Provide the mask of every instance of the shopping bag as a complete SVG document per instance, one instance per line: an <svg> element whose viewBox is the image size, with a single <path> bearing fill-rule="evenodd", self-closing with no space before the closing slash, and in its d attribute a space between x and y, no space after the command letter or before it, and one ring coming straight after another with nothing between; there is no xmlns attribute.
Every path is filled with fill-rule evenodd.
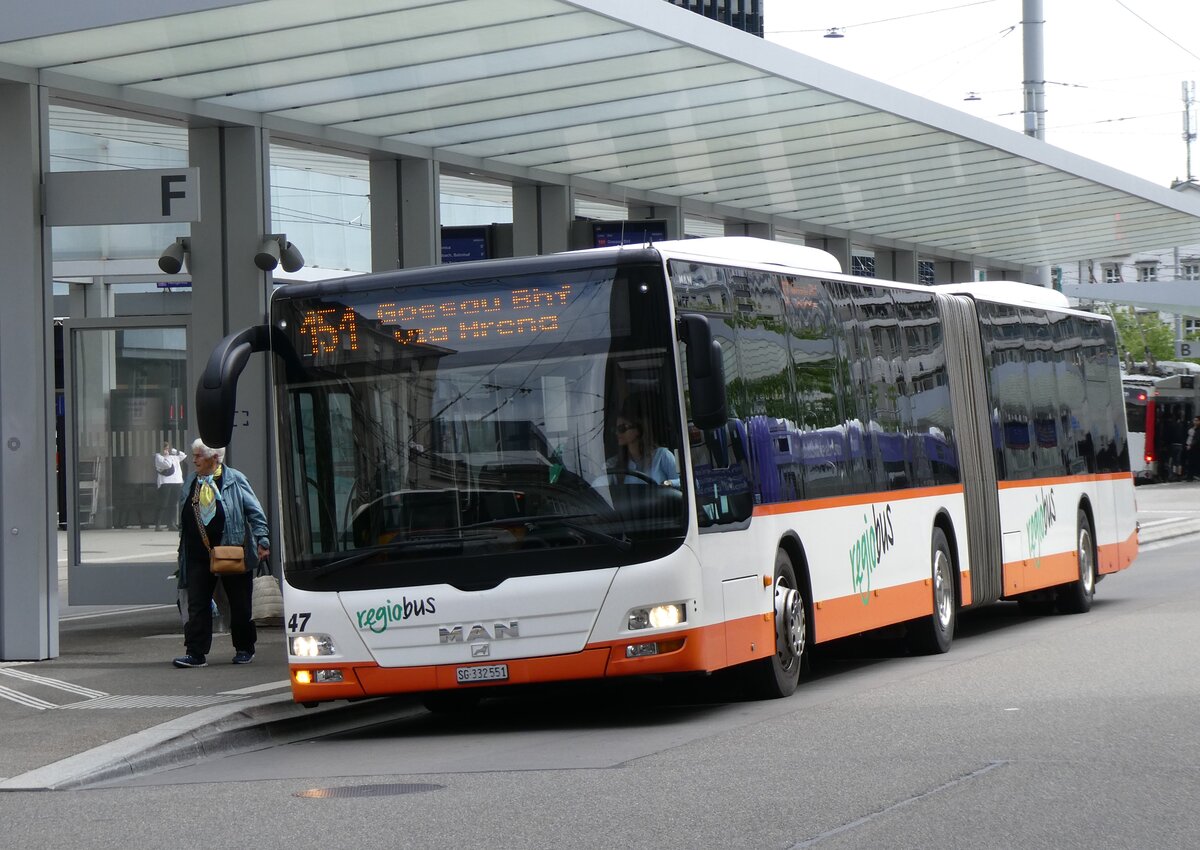
<svg viewBox="0 0 1200 850"><path fill-rule="evenodd" d="M268 561L262 560L255 571L252 590L251 618L257 626L281 626L283 622L283 599L279 584L272 573Z"/></svg>

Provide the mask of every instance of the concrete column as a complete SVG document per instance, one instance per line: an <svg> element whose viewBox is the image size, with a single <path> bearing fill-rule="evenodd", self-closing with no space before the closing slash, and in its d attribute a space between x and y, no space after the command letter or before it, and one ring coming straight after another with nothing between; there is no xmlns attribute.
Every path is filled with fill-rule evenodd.
<svg viewBox="0 0 1200 850"><path fill-rule="evenodd" d="M574 217L574 192L569 186L513 185L513 256L526 256L555 253L570 249L570 226Z"/></svg>
<svg viewBox="0 0 1200 850"><path fill-rule="evenodd" d="M774 226L768 223L735 221L726 221L724 227L725 236L746 236L774 240Z"/></svg>
<svg viewBox="0 0 1200 850"><path fill-rule="evenodd" d="M108 317L115 315L115 304L112 286L106 282L105 277L94 277L90 283L70 283L68 287L69 317L73 319Z"/></svg>
<svg viewBox="0 0 1200 850"><path fill-rule="evenodd" d="M371 220L372 226L372 271L426 266L440 263L441 252L440 199L440 167L436 161L409 159L371 160L370 169Z"/></svg>
<svg viewBox="0 0 1200 850"><path fill-rule="evenodd" d="M890 261L892 268L891 279L898 282L915 283L919 282L918 263L918 257L916 252L899 250L890 252Z"/></svg>
<svg viewBox="0 0 1200 850"><path fill-rule="evenodd" d="M41 177L49 170L46 90L17 82L0 84L0 210L0 257L4 257L4 309L0 311L0 661L41 660L58 656L57 490L54 469L54 423L50 416L54 393L50 230L42 225Z"/></svg>
<svg viewBox="0 0 1200 850"><path fill-rule="evenodd" d="M628 217L630 221L653 220L666 220L667 239L672 240L683 239L685 231L683 209L678 206L652 205L629 205L628 210Z"/></svg>
<svg viewBox="0 0 1200 850"><path fill-rule="evenodd" d="M269 214L269 137L267 131L251 127L214 127L189 130L189 164L199 167L202 219L191 227L192 322L189 343L189 400L194 399L194 388L214 346L226 335L266 321L272 275L258 269L253 260L265 235L274 233ZM252 355L238 382L235 425L226 457L231 465L247 475L271 522L273 544L278 546L278 518L272 449L273 422L269 410L270 391L265 355ZM195 418L188 418L189 433L197 437Z"/></svg>
<svg viewBox="0 0 1200 850"><path fill-rule="evenodd" d="M851 245L848 239L826 237L821 240L820 248L833 255L838 261L843 272L849 274L851 270Z"/></svg>
<svg viewBox="0 0 1200 850"><path fill-rule="evenodd" d="M974 282L975 276L975 270L973 264L967 262L955 261L951 263L951 281L955 283L965 283Z"/></svg>
<svg viewBox="0 0 1200 850"><path fill-rule="evenodd" d="M399 224L400 214L399 163L395 159L370 160L369 167L371 227L371 270L376 272L402 268L402 254Z"/></svg>

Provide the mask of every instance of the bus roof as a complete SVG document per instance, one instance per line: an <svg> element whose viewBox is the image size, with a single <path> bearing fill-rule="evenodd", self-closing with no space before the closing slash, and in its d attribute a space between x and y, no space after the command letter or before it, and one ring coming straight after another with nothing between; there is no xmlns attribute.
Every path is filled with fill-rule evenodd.
<svg viewBox="0 0 1200 850"><path fill-rule="evenodd" d="M961 294L970 296L976 299L1043 309L1068 310L1072 309L1067 296L1055 290L1039 286L1013 281L986 281L969 283L945 284L932 287L937 291L952 294Z"/></svg>
<svg viewBox="0 0 1200 850"><path fill-rule="evenodd" d="M753 237L711 237L705 238L667 241L645 246L654 248L666 257L677 259L692 259L709 262L718 261L749 265L781 266L799 272L811 272L841 274L843 270L837 258L832 254L821 249Z"/></svg>

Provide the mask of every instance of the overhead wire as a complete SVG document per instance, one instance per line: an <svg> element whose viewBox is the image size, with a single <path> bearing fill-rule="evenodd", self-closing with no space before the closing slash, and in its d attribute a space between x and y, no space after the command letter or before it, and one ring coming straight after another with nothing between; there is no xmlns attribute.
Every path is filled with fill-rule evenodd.
<svg viewBox="0 0 1200 850"><path fill-rule="evenodd" d="M902 15L871 21L836 27L840 30L845 30L853 28L857 28L935 14L998 2L995 0L974 0L974 1L953 6ZM767 30L767 35L772 35L788 33L802 33L825 32L829 30L828 26L816 29Z"/></svg>
<svg viewBox="0 0 1200 850"><path fill-rule="evenodd" d="M1152 30L1178 48L1186 53L1194 59L1200 60L1200 56L1192 51L1164 32L1126 4L1123 0L1114 0L1115 3L1135 17Z"/></svg>

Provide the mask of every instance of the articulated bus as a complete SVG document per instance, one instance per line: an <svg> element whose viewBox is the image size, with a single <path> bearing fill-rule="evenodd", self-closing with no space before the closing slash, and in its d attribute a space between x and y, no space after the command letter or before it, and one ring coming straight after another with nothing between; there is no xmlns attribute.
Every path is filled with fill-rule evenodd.
<svg viewBox="0 0 1200 850"><path fill-rule="evenodd" d="M1181 477L1184 463L1182 452L1187 430L1195 416L1200 413L1200 381L1195 374L1182 372L1158 376L1131 374L1123 376L1123 381L1132 460L1132 470L1136 479L1166 481Z"/></svg>
<svg viewBox="0 0 1200 850"><path fill-rule="evenodd" d="M253 351L271 351L286 624L294 700L301 703L411 692L431 701L470 701L494 686L610 677L708 673L737 667L730 680L764 698L793 692L813 644L893 626L919 653L949 650L960 610L1015 599L1037 610L1088 611L1098 579L1130 565L1138 548L1120 370L1111 320L1069 308L1062 295L1017 283L927 287L845 276L832 256L813 249L738 238L671 242L390 272L339 281L284 286L273 295L269 323L231 335L215 349L196 393L201 437L215 447L229 443L238 375Z"/></svg>

